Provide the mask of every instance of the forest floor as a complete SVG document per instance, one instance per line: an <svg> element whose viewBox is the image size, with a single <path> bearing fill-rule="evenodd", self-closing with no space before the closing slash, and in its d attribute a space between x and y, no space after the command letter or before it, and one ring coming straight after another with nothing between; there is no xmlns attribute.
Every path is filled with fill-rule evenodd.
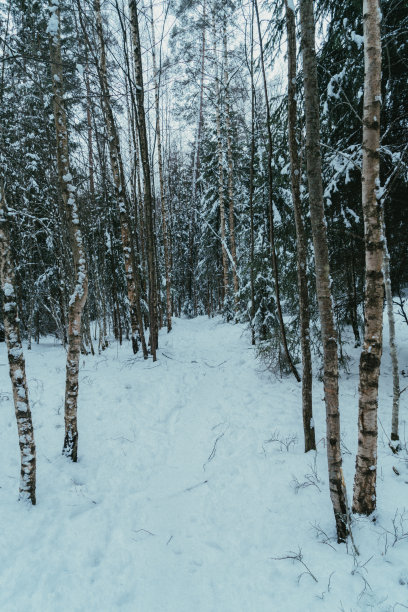
<svg viewBox="0 0 408 612"><path fill-rule="evenodd" d="M62 455L65 352L48 338L25 353L37 448L37 507L17 503L19 468L17 433L4 343L0 349L0 612L113 612L268 612L377 610L400 612L408 607L408 446L398 457L390 453L387 437L391 421L392 387L389 353L385 350L381 377L378 488L378 509L375 522L358 517L352 529L360 555L354 555L350 545L337 545L329 496L324 436L325 422L322 383L314 380L314 415L318 444L317 452L303 453L300 385L291 377L283 380L265 371L243 326L202 317L192 320L176 319L172 334L161 333L157 363L133 357L128 343L120 347L113 343L103 354L81 358L79 410L79 462L71 465ZM349 373L343 371L341 381L341 407L345 477L351 498L357 440L358 364L359 350L348 344ZM399 322L400 369L408 372L408 327ZM401 430L403 437L408 416L408 391L401 396Z"/></svg>

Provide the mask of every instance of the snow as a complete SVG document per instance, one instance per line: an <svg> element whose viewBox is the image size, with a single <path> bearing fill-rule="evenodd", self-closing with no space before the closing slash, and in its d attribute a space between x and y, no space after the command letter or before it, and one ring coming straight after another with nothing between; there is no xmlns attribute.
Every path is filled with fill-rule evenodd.
<svg viewBox="0 0 408 612"><path fill-rule="evenodd" d="M58 33L59 22L57 14L53 11L49 19L46 31L48 33L52 36L56 36Z"/></svg>
<svg viewBox="0 0 408 612"><path fill-rule="evenodd" d="M364 37L360 35L353 31L351 31L351 39L357 44L358 48L361 48L363 46L364 42Z"/></svg>
<svg viewBox="0 0 408 612"><path fill-rule="evenodd" d="M8 282L4 282L3 286L3 290L4 294L6 297L10 297L14 295L14 289L12 284Z"/></svg>
<svg viewBox="0 0 408 612"><path fill-rule="evenodd" d="M404 609L408 604L408 489L408 466L406 450L398 457L389 450L387 438L380 427L378 462L377 521L359 517L354 524L354 537L361 556L353 556L350 546L337 545L329 496L324 435L325 423L322 383L314 379L314 423L319 450L303 454L301 403L301 387L291 377L280 380L265 371L243 326L223 323L219 318L200 317L193 320L175 319L173 333L161 332L157 363L132 355L129 343L119 347L114 343L101 355L81 357L79 408L79 462L74 465L61 456L64 428L65 351L48 338L24 353L37 448L37 507L17 502L20 460L10 381L6 367L0 368L1 399L0 422L0 513L3 521L0 533L0 609L8 612L68 610L94 612L231 612L372 610L380 612ZM359 349L345 348L351 357L349 374L344 374L340 383L345 477L351 497L357 439L358 369ZM380 392L380 420L387 433L390 425L392 400L391 363L385 347ZM398 318L400 370L408 371L407 326ZM408 393L401 396L401 433L406 426ZM8 363L4 342L0 347L0 364ZM318 581L308 574L300 557Z"/></svg>

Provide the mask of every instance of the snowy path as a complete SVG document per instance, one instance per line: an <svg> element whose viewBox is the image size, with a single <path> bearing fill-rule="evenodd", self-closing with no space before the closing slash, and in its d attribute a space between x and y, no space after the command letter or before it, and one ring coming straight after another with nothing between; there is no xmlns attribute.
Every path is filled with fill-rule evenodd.
<svg viewBox="0 0 408 612"><path fill-rule="evenodd" d="M315 522L331 537L334 528L328 496L325 453L322 440L316 457L302 453L300 386L290 379L280 382L263 373L242 326L228 325L202 317L194 320L176 320L173 334L162 333L158 363L131 357L129 346L111 347L101 356L86 357L81 372L79 412L80 450L78 465L69 464L60 454L63 432L64 352L59 346L43 343L26 353L38 455L38 506L29 510L16 503L19 459L4 345L0 355L1 410L0 417L0 610L6 612L90 611L177 612L250 612L314 610L392 610L397 601L408 606L408 540L401 541L385 552L381 528L363 520L356 527L356 538L362 550L361 563L374 555L365 569L352 573L356 563L343 547L324 545L311 527ZM396 508L408 507L407 466L402 463L400 480L390 470L396 463L383 443L381 468L388 477L379 482L379 497L389 500L379 513L379 524L389 527ZM346 475L351 492L356 436L356 365L342 385L344 442L353 454L345 456ZM321 384L316 380L314 409L318 441L325 435ZM272 559L300 549L318 584L306 573L297 581L304 568L297 562ZM385 415L389 408L389 380L383 386ZM287 444L267 442L276 431ZM297 491L296 481L310 483Z"/></svg>

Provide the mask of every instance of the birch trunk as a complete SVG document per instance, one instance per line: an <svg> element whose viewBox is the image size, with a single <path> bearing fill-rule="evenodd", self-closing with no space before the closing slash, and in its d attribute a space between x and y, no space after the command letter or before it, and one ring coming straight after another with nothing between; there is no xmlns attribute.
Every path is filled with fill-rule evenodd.
<svg viewBox="0 0 408 612"><path fill-rule="evenodd" d="M25 362L20 335L19 319L15 291L15 284L14 269L12 263L4 187L1 183L0 188L0 276L3 293L3 307L5 336L7 347L10 377L11 381L19 441L21 464L19 492L19 500L28 502L35 506L36 503L36 452L33 427L28 395L28 391L25 368Z"/></svg>
<svg viewBox="0 0 408 612"><path fill-rule="evenodd" d="M297 272L299 295L300 332L303 371L302 380L302 401L303 423L305 446L305 452L316 448L314 424L312 406L312 366L310 344L310 324L309 301L307 278L307 247L305 231L302 213L300 192L301 174L300 162L298 150L298 141L296 132L297 118L296 83L296 27L294 10L289 5L288 0L285 0L288 55L288 130L291 174L291 187L295 221L297 256Z"/></svg>
<svg viewBox="0 0 408 612"><path fill-rule="evenodd" d="M364 83L363 137L362 195L365 241L365 282L364 341L360 361L359 418L358 452L356 458L356 469L354 483L353 512L368 515L375 511L376 505L377 440L378 430L377 419L378 397L378 387L382 350L382 331L384 291L383 260L384 249L380 203L377 199L377 190L379 186L380 152L381 57L380 18L379 0L363 0L364 57L365 72Z"/></svg>
<svg viewBox="0 0 408 612"><path fill-rule="evenodd" d="M156 281L154 235L154 217L150 166L144 100L144 92L142 58L141 53L138 17L137 5L135 0L129 0L129 9L131 28L135 77L136 95L138 118L138 125L140 152L144 183L144 197L146 240L149 283L149 304L150 336L151 352L153 357L153 361L156 361L156 353L158 346L158 331L157 308Z"/></svg>
<svg viewBox="0 0 408 612"><path fill-rule="evenodd" d="M167 331L170 332L172 328L171 285L171 276L168 231L168 219L167 204L165 194L163 170L161 130L160 125L159 73L157 69L157 65L155 47L155 32L152 0L150 0L151 21L152 41L152 53L155 95L156 129L159 175L160 196L161 206L162 228L165 265L166 287L166 307Z"/></svg>
<svg viewBox="0 0 408 612"><path fill-rule="evenodd" d="M50 61L53 92L53 109L56 133L56 147L59 187L69 229L74 273L74 287L70 297L68 311L68 344L66 374L65 405L65 435L63 449L63 454L73 461L77 462L78 444L77 411L79 364L82 338L81 329L81 320L88 293L88 281L84 248L75 195L76 190L70 170L69 149L67 121L65 107L60 35L60 8L58 4L50 3L50 23L58 23L50 29Z"/></svg>
<svg viewBox="0 0 408 612"><path fill-rule="evenodd" d="M301 36L305 98L306 134L306 151L309 199L316 269L316 288L320 319L323 348L324 388L326 408L327 437L327 452L330 492L336 523L338 541L344 541L348 534L348 512L346 488L343 476L340 440L340 424L338 382L338 362L336 330L334 320L325 215L324 214L321 166L319 102L315 48L315 34L313 0L300 0Z"/></svg>

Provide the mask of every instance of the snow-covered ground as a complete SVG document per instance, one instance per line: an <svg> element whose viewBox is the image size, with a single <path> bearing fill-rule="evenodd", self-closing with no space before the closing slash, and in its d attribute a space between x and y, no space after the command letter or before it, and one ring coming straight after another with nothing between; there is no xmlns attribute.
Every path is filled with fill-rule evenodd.
<svg viewBox="0 0 408 612"><path fill-rule="evenodd" d="M318 453L303 454L300 386L291 377L282 381L263 371L243 327L201 317L194 320L176 320L172 334L161 333L158 363L132 357L129 344L119 347L114 344L101 355L81 359L79 411L79 463L71 464L62 456L65 353L60 346L44 341L25 352L37 447L37 507L28 508L17 502L19 469L17 434L4 343L0 349L0 611L5 612L115 611L150 612L243 612L369 610L400 612L408 607L408 451L396 458L388 446L392 399L391 367L387 348L382 365L380 419L379 454L377 520L356 519L354 536L360 555L335 542L334 521L330 505L324 440L325 422L322 384L315 380L314 405ZM358 350L349 347L351 373L341 375L341 402L345 473L351 497L357 436ZM398 325L400 369L408 372L408 326ZM408 391L401 396L401 432L404 437L408 399Z"/></svg>

